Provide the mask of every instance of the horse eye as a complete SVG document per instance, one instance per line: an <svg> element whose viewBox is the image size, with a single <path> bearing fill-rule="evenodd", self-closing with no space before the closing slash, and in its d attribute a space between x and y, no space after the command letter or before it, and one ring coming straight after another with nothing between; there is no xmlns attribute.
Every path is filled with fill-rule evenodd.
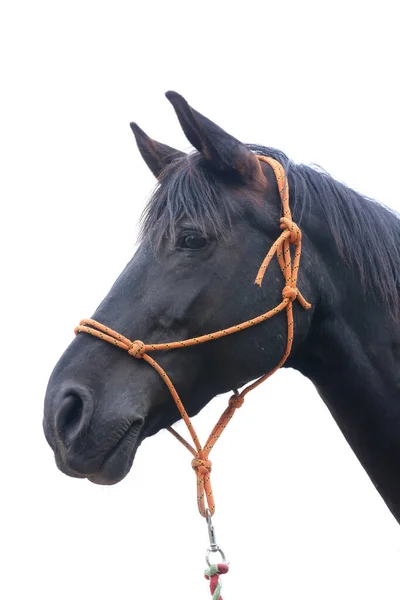
<svg viewBox="0 0 400 600"><path fill-rule="evenodd" d="M193 233L183 235L178 242L179 247L182 248L195 250L203 248L207 244L207 240L202 234L193 232Z"/></svg>

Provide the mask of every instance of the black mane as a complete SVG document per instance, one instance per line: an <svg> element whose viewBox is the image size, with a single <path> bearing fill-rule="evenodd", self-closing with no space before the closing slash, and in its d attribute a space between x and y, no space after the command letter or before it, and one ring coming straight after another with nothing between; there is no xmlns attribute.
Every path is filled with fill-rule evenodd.
<svg viewBox="0 0 400 600"><path fill-rule="evenodd" d="M276 158L284 167L289 181L293 218L300 224L304 210L310 211L316 204L325 217L342 259L356 268L365 287L389 307L394 316L398 317L400 306L399 296L400 282L400 222L399 215L385 206L358 193L334 179L322 169L294 163L281 151L257 145L248 145L257 154ZM211 231L217 236L223 234L230 226L232 213L236 205L230 201L219 178L215 176L201 155L196 153L179 159L168 167L163 175L162 185L157 187L143 214L141 232L143 237L151 236L157 247L166 235L174 244L176 227L179 220L186 217L204 233Z"/></svg>

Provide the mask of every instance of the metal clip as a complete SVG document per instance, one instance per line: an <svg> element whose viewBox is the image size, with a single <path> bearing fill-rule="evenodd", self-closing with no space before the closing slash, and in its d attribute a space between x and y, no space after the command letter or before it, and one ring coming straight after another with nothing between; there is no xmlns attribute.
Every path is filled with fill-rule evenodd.
<svg viewBox="0 0 400 600"><path fill-rule="evenodd" d="M206 519L208 527L208 532L210 544L209 548L207 550L206 557L206 561L209 567L210 565L210 555L213 553L219 553L221 557L222 563L227 564L226 558L224 553L217 543L216 540L215 530L212 522L210 510L206 508Z"/></svg>

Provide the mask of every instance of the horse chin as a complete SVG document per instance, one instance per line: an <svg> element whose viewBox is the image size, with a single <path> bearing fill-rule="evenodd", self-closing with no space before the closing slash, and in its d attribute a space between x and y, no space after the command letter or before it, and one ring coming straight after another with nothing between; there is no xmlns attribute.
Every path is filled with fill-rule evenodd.
<svg viewBox="0 0 400 600"><path fill-rule="evenodd" d="M100 485L115 485L124 479L131 469L137 450L144 438L144 420L140 423L135 422L105 455L101 463L95 469L92 461L86 461L80 456L77 463L74 457L59 451L59 447L55 449L55 459L58 469L66 475L75 478L86 479L91 482Z"/></svg>
<svg viewBox="0 0 400 600"><path fill-rule="evenodd" d="M95 473L88 475L87 478L89 481L98 485L115 485L124 479L130 471L137 451L144 438L142 434L144 428L142 427L133 426L114 447L106 456L101 465L100 469Z"/></svg>
<svg viewBox="0 0 400 600"><path fill-rule="evenodd" d="M82 479L86 479L86 475L80 473L68 467L65 463L60 457L56 451L54 455L55 457L55 461L58 469L64 474L70 477Z"/></svg>
<svg viewBox="0 0 400 600"><path fill-rule="evenodd" d="M119 482L127 476L131 469L137 451L143 440L154 435L169 424L169 419L165 420L165 415L157 415L147 420L138 435L132 447L132 440L130 447L126 436L122 441L117 444L113 451L109 454L98 472L86 477L91 482L100 485L113 485Z"/></svg>

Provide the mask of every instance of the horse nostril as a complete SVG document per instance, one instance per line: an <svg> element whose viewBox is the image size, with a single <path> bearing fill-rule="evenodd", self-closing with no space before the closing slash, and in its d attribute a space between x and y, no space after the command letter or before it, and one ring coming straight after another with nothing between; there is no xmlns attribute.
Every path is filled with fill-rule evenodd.
<svg viewBox="0 0 400 600"><path fill-rule="evenodd" d="M67 430L73 429L80 421L82 416L83 410L83 403L80 397L75 395L71 395L68 399L68 405L65 413L64 424L64 428Z"/></svg>
<svg viewBox="0 0 400 600"><path fill-rule="evenodd" d="M59 439L63 445L67 448L71 445L76 438L82 434L84 429L89 423L92 412L86 404L91 404L90 400L76 393L71 393L64 397L56 414L56 429Z"/></svg>

